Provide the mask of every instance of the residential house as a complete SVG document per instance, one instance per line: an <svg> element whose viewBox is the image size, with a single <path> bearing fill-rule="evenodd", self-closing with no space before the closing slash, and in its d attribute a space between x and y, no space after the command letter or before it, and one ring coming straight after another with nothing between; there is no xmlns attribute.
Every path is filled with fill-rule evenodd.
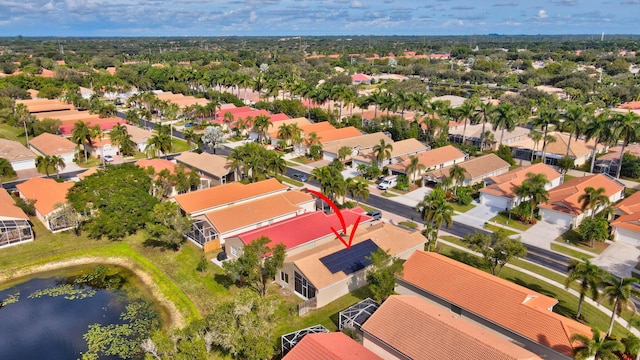
<svg viewBox="0 0 640 360"><path fill-rule="evenodd" d="M614 210L616 217L610 224L613 229L615 240L621 242L635 246L640 246L640 192L636 192L619 203L614 207Z"/></svg>
<svg viewBox="0 0 640 360"><path fill-rule="evenodd" d="M29 219L22 209L17 206L12 196L4 189L0 187L0 248L34 240L34 236Z"/></svg>
<svg viewBox="0 0 640 360"><path fill-rule="evenodd" d="M74 110L74 106L72 105L56 99L48 100L50 99L27 99L25 100L17 100L15 104L21 104L26 106L30 114L70 110Z"/></svg>
<svg viewBox="0 0 640 360"><path fill-rule="evenodd" d="M278 135L282 126L293 125L295 124L301 130L306 126L312 125L312 123L307 119L303 117L298 118L293 118L282 120L272 122L273 126L269 128L268 135L271 144L275 146L280 139Z"/></svg>
<svg viewBox="0 0 640 360"><path fill-rule="evenodd" d="M507 173L511 165L496 155L492 153L483 156L472 158L458 164L460 166L465 169L465 179L458 185L467 186L474 185L478 183L484 183L485 179ZM449 178L452 165L439 169L433 170L425 174L424 177L425 182L439 183L445 178Z"/></svg>
<svg viewBox="0 0 640 360"><path fill-rule="evenodd" d="M176 170L177 164L169 160L161 158L153 158L151 159L141 159L135 162L134 164L139 167L146 170L151 168L156 177L157 177L160 172L167 171L171 175L176 175ZM178 192L175 187L175 183L173 183L169 192L168 196L172 197L178 194ZM188 168L184 168L185 172L187 173L192 170Z"/></svg>
<svg viewBox="0 0 640 360"><path fill-rule="evenodd" d="M147 146L149 139L154 135L151 131L127 124L125 126L127 130L127 133L131 136L131 140L136 144L137 151L144 152Z"/></svg>
<svg viewBox="0 0 640 360"><path fill-rule="evenodd" d="M485 181L487 185L483 188L479 190L479 202L483 204L503 210L510 210L517 206L524 200L515 194L516 187L521 186L522 182L527 179L527 174L541 174L545 175L548 181L544 189L549 190L556 187L561 184L563 179L562 175L549 166L541 163L538 163L527 166L518 168L501 175L488 178Z"/></svg>
<svg viewBox="0 0 640 360"><path fill-rule="evenodd" d="M111 131L114 127L118 125L125 124L125 120L118 118L95 118L97 119L68 120L62 121L62 123L58 130L59 134L65 137L71 137L73 133L73 129L78 121L84 121L87 125L87 127L92 128L98 127L102 132L107 132Z"/></svg>
<svg viewBox="0 0 640 360"><path fill-rule="evenodd" d="M208 188L214 186L226 184L226 183L236 181L236 174L225 157L204 152L200 154L192 152L184 152L175 158L178 164L183 164L200 175L200 188Z"/></svg>
<svg viewBox="0 0 640 360"><path fill-rule="evenodd" d="M359 343L341 332L331 332L329 333L306 334L283 358L283 360L381 360L383 359L364 347Z"/></svg>
<svg viewBox="0 0 640 360"><path fill-rule="evenodd" d="M359 73L351 75L352 81L352 85L361 85L359 84L367 85L371 84L371 79L370 77L366 75L361 73Z"/></svg>
<svg viewBox="0 0 640 360"><path fill-rule="evenodd" d="M286 245L286 255L291 256L318 246L324 241L335 241L329 235L333 234L332 228L338 230L342 230L342 225L337 214L333 212L328 214L322 211L311 211L292 218L267 225L260 228L236 235L225 240L225 249L229 259L235 259L242 255L244 246L261 237L265 236L271 239L270 247L280 243ZM341 210L341 214L344 219L346 227L353 226L359 218L360 227L372 219L360 208Z"/></svg>
<svg viewBox="0 0 640 360"><path fill-rule="evenodd" d="M577 177L572 179L559 186L549 190L549 200L545 203L538 205L540 212L543 221L564 226L568 228L574 228L578 226L586 216L590 216L593 211L599 211L603 208L592 209L588 207L583 211L581 208L581 203L578 199L581 195L585 194L585 189L591 187L595 189L604 188L605 190L604 194L612 204L623 198L625 186L613 178L603 174L598 174L589 176Z"/></svg>
<svg viewBox="0 0 640 360"><path fill-rule="evenodd" d="M351 148L353 154L371 149L376 145L380 144L380 140L384 140L388 144L393 143L393 140L388 136L381 132L377 132L375 133L362 135L357 129L353 128L359 133L358 135L327 142L325 142L326 132L318 135L323 136L322 140L323 152L323 159L330 161L337 158L339 149L345 147ZM335 131L348 129L352 127L346 127Z"/></svg>
<svg viewBox="0 0 640 360"><path fill-rule="evenodd" d="M502 144L512 147L512 144L529 139L527 135L531 132L528 128L518 126L512 131L504 130L504 137L501 129L494 130L492 124L486 124L484 130L490 134L484 136L485 145L485 149L498 150L500 140L502 137ZM449 139L452 143L461 144L464 134L465 143L479 148L482 140L483 128L483 124L475 124L467 123L465 132L465 126L463 121L455 124L451 124L448 131Z"/></svg>
<svg viewBox="0 0 640 360"><path fill-rule="evenodd" d="M450 144L443 147L433 149L414 155L419 159L419 163L423 166L423 170L416 172L415 177L418 180L423 174L432 170L440 169L445 167L450 166L464 162L468 157L468 155ZM414 176L414 174L407 174L406 169L411 162L411 159L407 156L399 158L397 162L388 166L388 168L392 174L404 174L410 177Z"/></svg>
<svg viewBox="0 0 640 360"><path fill-rule="evenodd" d="M599 173L604 173L608 174L612 176L616 176L618 168L618 163L620 159L620 154L622 150L622 146L616 146L608 149L606 153L598 157L595 162L594 167L594 172ZM629 154L636 157L640 157L640 144L630 144L625 147L625 154Z"/></svg>
<svg viewBox="0 0 640 360"><path fill-rule="evenodd" d="M64 231L73 228L77 225L77 218L74 211L67 203L66 197L69 190L75 183L69 182L58 182L50 178L42 178L34 177L20 184L16 185L21 198L35 202L34 204L36 215L46 228L54 233Z"/></svg>
<svg viewBox="0 0 640 360"><path fill-rule="evenodd" d="M573 359L574 343L570 338L575 334L590 335L592 330L588 326L553 312L554 306L559 302L552 298L442 255L432 252L417 251L405 262L402 275L397 278L396 292L401 295L415 295L443 308L464 319L474 323L545 359Z"/></svg>
<svg viewBox="0 0 640 360"><path fill-rule="evenodd" d="M418 296L402 295L392 295L368 318L362 327L364 347L372 351L383 359L446 360L472 359L513 360L525 360L542 359L539 356L515 344L507 339L472 322L450 310L436 305Z"/></svg>
<svg viewBox="0 0 640 360"><path fill-rule="evenodd" d="M26 147L19 142L0 138L0 157L8 161L11 165L14 171L30 169L35 168L35 161L36 155Z"/></svg>
<svg viewBox="0 0 640 360"><path fill-rule="evenodd" d="M410 138L392 143L391 155L390 159L385 159L382 164L382 166L399 162L401 159L428 151L430 148L414 138ZM352 165L354 168L361 164L369 165L377 161L373 152L373 148L358 150L356 154L352 157L353 163Z"/></svg>
<svg viewBox="0 0 640 360"><path fill-rule="evenodd" d="M411 231L383 222L366 226L359 226L356 230L350 249L348 249L333 234L328 236L335 241L324 242L312 249L286 257L280 276L276 280L282 287L290 289L293 293L306 300L306 306L313 308L320 308L340 297L367 284L365 273L370 262L367 257L373 252L380 248L397 258L406 259L416 250L424 248L425 238L417 231ZM351 228L347 228L347 233L351 233Z"/></svg>
<svg viewBox="0 0 640 360"><path fill-rule="evenodd" d="M596 148L596 154L606 151L606 147L601 144L596 144L595 139L587 142L582 138L576 139L572 137L569 149L568 157L573 158L575 166L579 166L590 161L593 151L594 145ZM546 146L545 163L554 166L558 166L558 160L567 155L567 148L570 135L558 132L549 132L548 136L554 137L555 141L551 142L548 141ZM537 145L530 137L524 137L519 141L508 144L512 149L513 156L517 159L530 160L533 152L534 158L542 158L543 141L541 140Z"/></svg>
<svg viewBox="0 0 640 360"><path fill-rule="evenodd" d="M44 133L29 140L29 147L37 156L60 156L64 160L65 164L70 164L73 162L76 149L76 144L65 138L60 136L47 133Z"/></svg>

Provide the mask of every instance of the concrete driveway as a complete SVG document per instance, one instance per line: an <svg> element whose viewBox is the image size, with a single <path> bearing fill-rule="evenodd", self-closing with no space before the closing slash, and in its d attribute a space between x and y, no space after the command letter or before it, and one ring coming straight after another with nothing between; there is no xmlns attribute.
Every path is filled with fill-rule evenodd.
<svg viewBox="0 0 640 360"><path fill-rule="evenodd" d="M528 244L545 249L551 249L550 244L557 238L567 231L567 228L559 225L549 223L542 221L540 221L519 235L523 243Z"/></svg>
<svg viewBox="0 0 640 360"><path fill-rule="evenodd" d="M636 265L640 257L640 249L631 245L619 242L610 242L608 247L596 258L591 260L593 263L615 275L621 277L628 277L632 275L632 270Z"/></svg>
<svg viewBox="0 0 640 360"><path fill-rule="evenodd" d="M423 201L425 195L429 194L432 189L428 187L421 187L417 189L407 193L406 194L393 197L391 197L388 199L411 207L415 207L419 202Z"/></svg>
<svg viewBox="0 0 640 360"><path fill-rule="evenodd" d="M476 206L465 213L458 214L453 217L454 221L483 229L484 223L488 221L494 217L499 213L500 209L480 204L474 201L473 204Z"/></svg>

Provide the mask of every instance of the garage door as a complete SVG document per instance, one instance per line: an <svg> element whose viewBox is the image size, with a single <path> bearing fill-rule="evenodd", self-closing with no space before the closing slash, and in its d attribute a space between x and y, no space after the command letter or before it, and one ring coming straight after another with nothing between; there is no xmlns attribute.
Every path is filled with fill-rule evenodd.
<svg viewBox="0 0 640 360"><path fill-rule="evenodd" d="M553 211L543 210L542 213L542 220L549 223L559 225L568 228L570 227L572 219L570 216Z"/></svg>
<svg viewBox="0 0 640 360"><path fill-rule="evenodd" d="M505 210L507 207L507 199L506 199L502 197L481 193L480 195L481 199L480 199L482 204L499 209L500 210Z"/></svg>

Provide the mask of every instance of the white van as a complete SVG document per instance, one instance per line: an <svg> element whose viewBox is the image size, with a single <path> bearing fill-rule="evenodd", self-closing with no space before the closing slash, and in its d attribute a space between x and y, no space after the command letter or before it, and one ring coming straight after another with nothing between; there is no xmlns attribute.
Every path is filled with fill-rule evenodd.
<svg viewBox="0 0 640 360"><path fill-rule="evenodd" d="M386 176L378 186L378 189L382 190L386 190L393 187L397 185L397 176L395 175Z"/></svg>

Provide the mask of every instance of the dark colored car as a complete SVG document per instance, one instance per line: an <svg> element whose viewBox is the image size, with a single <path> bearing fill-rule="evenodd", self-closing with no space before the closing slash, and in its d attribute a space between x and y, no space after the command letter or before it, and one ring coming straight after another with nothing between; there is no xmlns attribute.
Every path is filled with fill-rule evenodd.
<svg viewBox="0 0 640 360"><path fill-rule="evenodd" d="M306 182L308 179L307 175L299 173L294 173L292 177L295 181L296 180L303 182Z"/></svg>
<svg viewBox="0 0 640 360"><path fill-rule="evenodd" d="M377 210L374 210L367 212L366 215L372 217L374 221L375 220L380 220L382 217L381 211Z"/></svg>

